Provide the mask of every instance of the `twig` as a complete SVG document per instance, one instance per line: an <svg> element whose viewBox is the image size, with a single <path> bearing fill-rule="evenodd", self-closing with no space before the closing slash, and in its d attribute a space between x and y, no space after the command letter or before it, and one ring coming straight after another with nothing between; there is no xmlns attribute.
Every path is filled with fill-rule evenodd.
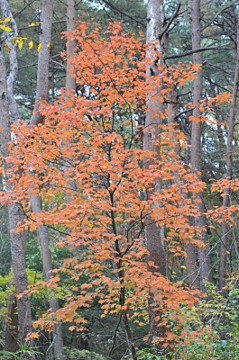
<svg viewBox="0 0 239 360"><path fill-rule="evenodd" d="M163 36L168 30L170 26L174 20L179 14L179 12L181 5L181 1L178 5L178 6L175 12L170 19L165 27L159 35L159 40L161 40Z"/></svg>
<svg viewBox="0 0 239 360"><path fill-rule="evenodd" d="M215 19L226 10L231 7L232 7L232 4L228 6L219 11L212 19L207 22L209 23L206 23L206 24L201 30L202 33L208 26L212 24Z"/></svg>
<svg viewBox="0 0 239 360"><path fill-rule="evenodd" d="M183 52L179 54L175 54L167 55L163 56L164 61L165 60L178 58L191 55L195 53L207 51L212 50L231 50L234 48L225 48L224 46L220 47L215 47L217 46L210 47L200 48Z"/></svg>

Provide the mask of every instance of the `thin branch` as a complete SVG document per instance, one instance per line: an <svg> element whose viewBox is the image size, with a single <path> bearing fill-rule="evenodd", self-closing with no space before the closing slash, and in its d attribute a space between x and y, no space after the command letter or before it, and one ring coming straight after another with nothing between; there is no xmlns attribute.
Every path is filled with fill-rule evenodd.
<svg viewBox="0 0 239 360"><path fill-rule="evenodd" d="M175 12L170 19L165 27L159 35L159 40L161 40L163 36L168 30L170 26L176 17L178 17L180 8L181 6L181 1L178 5L178 6Z"/></svg>
<svg viewBox="0 0 239 360"><path fill-rule="evenodd" d="M193 108L192 108L182 111L175 116L175 120L182 116L183 115L188 113L189 112L193 111L195 108L194 106Z"/></svg>
<svg viewBox="0 0 239 360"><path fill-rule="evenodd" d="M28 30L39 27L42 25L39 23L34 25L28 26L26 26L19 29L19 32L23 30ZM52 25L54 25L62 23L66 23L66 20L57 20L53 22L52 21Z"/></svg>
<svg viewBox="0 0 239 360"><path fill-rule="evenodd" d="M178 58L191 55L195 53L207 51L212 50L233 50L233 48L229 48L223 47L226 45L220 47L217 47L217 46L201 48L196 49L183 52L179 54L175 54L167 55L163 56L163 59L166 60Z"/></svg>
<svg viewBox="0 0 239 360"><path fill-rule="evenodd" d="M146 25L130 15L124 12L120 9L115 6L108 1L106 0L102 0L99 2L102 2L107 5L112 9L118 12L132 20L136 22L137 25L141 25L144 28L146 28Z"/></svg>
<svg viewBox="0 0 239 360"><path fill-rule="evenodd" d="M232 7L232 4L228 6L219 11L212 19L207 22L205 26L201 29L201 33L202 32L209 26L214 22L214 20L226 10Z"/></svg>
<svg viewBox="0 0 239 360"><path fill-rule="evenodd" d="M110 348L108 353L108 357L110 358L113 351L115 345L116 337L119 326L121 322L122 316L122 309L119 315L119 318L114 331L113 337L112 344Z"/></svg>
<svg viewBox="0 0 239 360"><path fill-rule="evenodd" d="M36 0L33 0L28 3L20 10L14 14L14 18L15 18L21 14L27 7L33 4Z"/></svg>

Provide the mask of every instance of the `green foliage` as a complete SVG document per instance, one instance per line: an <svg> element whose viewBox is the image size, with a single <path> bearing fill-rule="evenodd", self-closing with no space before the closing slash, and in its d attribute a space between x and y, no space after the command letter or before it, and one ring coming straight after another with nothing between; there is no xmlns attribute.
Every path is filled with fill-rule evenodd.
<svg viewBox="0 0 239 360"><path fill-rule="evenodd" d="M70 349L72 348L65 347L64 350L67 357L67 360L76 360L80 359L91 360L107 360L104 357L94 352L93 352L86 350Z"/></svg>
<svg viewBox="0 0 239 360"><path fill-rule="evenodd" d="M146 349L139 350L137 353L137 359L140 360L167 360L167 356L161 351L157 350L153 351L153 349L152 349L144 348Z"/></svg>
<svg viewBox="0 0 239 360"><path fill-rule="evenodd" d="M14 353L6 351L0 351L0 355L4 356L4 360L12 360L12 359L16 360L20 360L29 359L29 355L30 357L31 355L32 359L40 359L40 357L39 356L43 354L39 352L35 349L37 348L30 350L28 345L25 342L18 351Z"/></svg>
<svg viewBox="0 0 239 360"><path fill-rule="evenodd" d="M194 340L190 339L185 339L186 341L177 347L176 355L175 359L200 360L212 358L220 360L235 359L239 359L239 289L234 287L232 283L228 285L229 290L227 298L218 293L215 285L208 284L208 298L205 300L200 300L197 305L190 310L184 310L185 322L187 324L188 330L192 332L196 329L198 336Z"/></svg>

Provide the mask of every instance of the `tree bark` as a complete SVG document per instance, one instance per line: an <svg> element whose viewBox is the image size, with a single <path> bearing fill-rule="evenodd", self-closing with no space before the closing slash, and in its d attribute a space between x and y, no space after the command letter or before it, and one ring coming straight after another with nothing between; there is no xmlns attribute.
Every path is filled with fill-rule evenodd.
<svg viewBox="0 0 239 360"><path fill-rule="evenodd" d="M13 353L17 351L18 339L18 320L17 307L17 303L16 294L12 293L8 301L8 308L7 315L6 328L5 337L4 350Z"/></svg>
<svg viewBox="0 0 239 360"><path fill-rule="evenodd" d="M195 218L195 225L201 230L201 239L205 246L198 249L200 269L201 287L204 292L205 290L205 281L212 282L212 271L210 259L207 244L208 242L206 226L206 220L204 214L203 192L197 194L193 194L196 200L200 200L197 204L200 215ZM202 123L199 121L192 121L191 144L191 163L192 167L198 175L198 179L201 180L201 137ZM200 15L200 0L192 0L192 50L201 47L201 38ZM193 102L197 105L193 111L193 116L200 120L201 113L200 110L200 105L202 98L203 84L202 71L202 67L201 67L198 72L193 85ZM202 53L193 53L193 64L199 64L202 66Z"/></svg>
<svg viewBox="0 0 239 360"><path fill-rule="evenodd" d="M8 98L9 108L12 117L15 122L19 119L19 115L17 103L14 96L14 88L17 77L18 72L17 49L17 43L13 44L11 41L11 37L9 32L4 32L5 37L5 41L11 51L9 53L9 58L10 70L7 79ZM4 18L11 17L10 25L13 30L15 38L18 36L18 31L17 26L7 0L0 0L2 16Z"/></svg>
<svg viewBox="0 0 239 360"><path fill-rule="evenodd" d="M25 260L25 246L26 240L25 231L15 231L18 229L24 218L21 206L18 202L10 202L8 206L9 225L13 272L16 291L16 295L22 294L26 290L28 285L27 280ZM7 158L9 155L8 143L11 137L10 122L10 113L8 99L6 69L4 57L2 52L2 48L0 48L0 113L1 129L0 133L1 147L1 151L3 158ZM19 298L17 296L17 302L20 336L20 343L24 345L27 334L32 330L32 324L30 302L29 296L25 294ZM4 162L6 181L9 191L12 189L11 180L8 176L7 172L9 165L5 162Z"/></svg>
<svg viewBox="0 0 239 360"><path fill-rule="evenodd" d="M235 120L237 107L237 99L239 83L239 17L237 23L236 46L236 64L234 77L233 88L232 101L230 105L229 121L228 128L227 140L226 155L226 175L227 179L232 180L233 152L233 141ZM225 283L226 263L228 247L228 233L229 229L225 221L223 221L222 225L221 246L220 253L219 280L219 289L223 295L225 293L225 289L224 291ZM223 198L223 207L229 207L230 191L228 187L225 191Z"/></svg>
<svg viewBox="0 0 239 360"><path fill-rule="evenodd" d="M67 59L66 80L66 99L75 94L76 86L76 81L74 76L72 76L74 73L74 68L71 62L74 49L76 45L76 41L72 39L70 40L68 34L67 36ZM68 0L67 3L67 33L72 32L75 28L75 0Z"/></svg>
<svg viewBox="0 0 239 360"><path fill-rule="evenodd" d="M50 247L50 243L47 229L44 225L40 225L37 229L41 250L42 259L43 265L43 271L45 277L48 283L53 275L51 272L53 268L52 265L52 259ZM63 341L63 337L62 328L60 324L53 326L53 331L54 345L53 343L55 359L58 360L64 360ZM32 195L31 198L31 207L34 214L40 213L42 209L41 202L41 197ZM53 291L49 290L49 304L53 314L59 309L59 301L55 296Z"/></svg>
<svg viewBox="0 0 239 360"><path fill-rule="evenodd" d="M66 80L66 86L65 99L66 101L75 96L76 88L76 81L74 76L74 67L72 63L72 56L76 45L76 41L69 36L68 37L68 32L72 32L75 28L75 0L68 0L67 3L67 48L66 46L67 52L67 57ZM67 182L67 191L65 192L66 202L69 203L72 199L71 193L76 191L77 187L76 180L72 179L74 175L74 172L66 175L68 177ZM65 162L64 166L68 174L67 168L68 170L69 163Z"/></svg>
<svg viewBox="0 0 239 360"><path fill-rule="evenodd" d="M49 47L51 39L51 33L53 13L53 0L42 0L42 17L40 41L42 44L39 54L38 60L37 81L37 86L34 112L31 118L30 125L34 126L44 122L44 118L38 111L37 101L48 100L49 96ZM43 270L47 281L51 279L52 261L51 252L49 243L49 237L47 229L44 225L40 225L37 229L41 250L43 265ZM64 360L63 349L63 337L61 325L56 325L53 329L54 345L53 343L55 359L60 360ZM41 213L42 208L41 203L41 198L36 195L32 195L30 200L33 213L36 214ZM49 304L53 313L55 313L59 308L59 303L53 292L50 292L49 297Z"/></svg>
<svg viewBox="0 0 239 360"><path fill-rule="evenodd" d="M145 230L146 244L149 255L148 256L148 262L153 262L155 266L149 266L149 270L153 273L158 273L166 277L166 258L164 246L162 240L162 235L163 229L159 227L157 223L149 216L145 220ZM149 92L146 102L147 107L145 123L145 129L143 139L143 150L156 152L159 159L160 155L160 150L159 146L154 144L160 133L160 126L162 122L161 114L164 110L163 105L160 101L153 99L153 96ZM164 12L164 5L163 0L148 0L147 19L147 45L152 44L159 39L159 36L162 32L165 19ZM163 337L165 329L154 321L156 315L152 304L154 303L154 294L151 293L149 297L149 330L152 337ZM148 82L154 81L157 77L159 73L158 67L153 58L150 46L147 47L146 57L151 59L150 63L147 67L146 72ZM150 197L155 191L160 192L161 188L161 179L157 179L154 184L152 190L148 192L147 196ZM157 46L159 51L163 52L166 42L165 34ZM147 158L147 160L144 165L146 169L154 162L153 158L150 163ZM158 92L160 89L154 88Z"/></svg>
<svg viewBox="0 0 239 360"><path fill-rule="evenodd" d="M175 131L178 125L176 119L178 112L178 99L176 86L173 83L171 86L171 90L168 95L168 99L169 103L168 108L168 121L172 126L172 133L174 145L175 154L176 158L180 159L180 145L176 135ZM191 288L193 286L199 288L199 280L197 274L198 273L197 268L196 249L194 244L184 242L184 250L188 256L185 257L185 261L187 272L188 283ZM178 177L178 175L176 172L175 176ZM182 195L185 196L185 194Z"/></svg>
<svg viewBox="0 0 239 360"><path fill-rule="evenodd" d="M43 117L38 111L38 106L37 104L39 101L48 100L49 94L49 58L50 50L51 34L53 11L53 0L42 0L42 10L41 21L42 19L40 34L40 42L42 45L38 57L37 80L37 84L35 104L34 112L31 118L31 124L36 125L44 121Z"/></svg>
<svg viewBox="0 0 239 360"><path fill-rule="evenodd" d="M7 91L5 94L7 98L7 104L3 105L3 112L9 112L5 114L5 119L2 118L5 124L3 138L2 136L1 147L6 156L8 156L8 150L6 146L9 138L10 140L10 113L15 122L19 117L18 109L14 95L14 86L17 78L18 68L17 56L16 51L18 43L12 44L9 32L4 32L5 42L11 50L9 54L10 71L6 82L6 70L4 60L2 57L2 69L1 73L3 77L2 82L3 87L7 86ZM8 315L6 329L4 349L5 351L14 352L17 350L18 338L18 313L21 313L20 322L20 339L21 343L25 343L26 332L24 333L25 322L24 307L30 315L30 305L28 297L25 300L25 305L21 305L20 301L17 301L16 294L11 294L8 305ZM18 254L14 253L12 255L12 268L15 269L14 274L17 274L17 269L21 268L21 272L23 276L25 287L23 287L23 292L27 287L27 280L25 266L25 246L26 236L25 231L21 231L20 247L17 250ZM14 32L14 36L18 36L18 30L7 0L0 0L2 18L11 17L10 25ZM11 248L16 248L16 237L11 234L12 229L10 224L10 236ZM12 212L13 206L9 205L8 209L9 215L9 220L11 219L11 224L17 223L11 218L15 215ZM16 216L18 220L20 216L21 220L23 220L23 216L19 204ZM16 282L20 281L20 277L14 275L16 286L20 291L19 286ZM27 329L31 330L31 316L28 320ZM20 262L19 266L15 263ZM5 98L1 100L5 102Z"/></svg>

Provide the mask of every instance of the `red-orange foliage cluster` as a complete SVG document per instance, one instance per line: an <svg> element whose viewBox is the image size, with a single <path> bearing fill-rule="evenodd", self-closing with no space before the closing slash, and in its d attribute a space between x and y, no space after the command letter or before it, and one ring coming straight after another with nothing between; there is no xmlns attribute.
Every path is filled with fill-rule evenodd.
<svg viewBox="0 0 239 360"><path fill-rule="evenodd" d="M184 134L167 122L167 112L158 115L164 119L159 139L154 139L161 144L161 157L146 168L142 166L154 156L153 152L144 151L139 147L142 129L139 125L139 117L146 110L145 103L147 91L156 99L165 100L170 89L170 83L182 84L195 76L198 67L180 64L169 67L160 66L159 85L162 79L169 84L159 94L155 93L155 83L145 83L145 52L144 39L122 32L120 23L110 24L103 37L100 36L100 28L94 25L81 22L72 35L78 41L72 60L74 67L78 91L77 95L72 94L66 102L63 92L59 99L52 104L43 103L40 110L45 119L44 124L31 127L22 120L11 129L18 136L11 144L12 157L7 160L12 164L11 180L14 184L13 193L7 193L8 201L20 201L26 215L25 226L33 230L39 225L44 224L56 229L61 235L58 246L67 247L72 253L72 257L65 260L55 272L57 277L48 286L56 287L63 273L67 273L74 284L70 293L65 294L65 305L56 314L54 319L47 315L35 324L51 327L54 321L74 322L74 328L80 329L85 322L80 310L90 306L94 298L101 304L102 317L108 314L127 314L128 318L143 323L147 316L147 300L149 291L155 294L155 307L178 314L181 303L194 304L196 291L190 291L183 283L174 284L161 275L153 274L147 270L147 253L144 240L144 221L148 216L165 228L165 240L173 256L183 255L183 242L201 243L196 241L195 232L201 231L189 224L189 219L197 215L198 211L190 194L199 192L205 186L174 151L176 140L183 147L185 143ZM42 212L34 215L29 208L29 196L32 194L41 196L44 204ZM162 178L162 191L148 198L147 193L156 178ZM69 179L77 184L76 190L70 187ZM67 192L72 201L65 202ZM168 332L168 340L174 339Z"/></svg>

